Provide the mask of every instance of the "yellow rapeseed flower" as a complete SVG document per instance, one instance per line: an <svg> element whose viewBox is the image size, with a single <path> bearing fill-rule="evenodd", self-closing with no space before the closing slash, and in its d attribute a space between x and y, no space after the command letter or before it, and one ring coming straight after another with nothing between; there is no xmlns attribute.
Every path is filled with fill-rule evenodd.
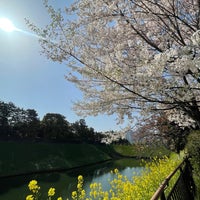
<svg viewBox="0 0 200 200"><path fill-rule="evenodd" d="M72 193L72 199L76 199L77 197L77 193L78 192L74 191Z"/></svg>
<svg viewBox="0 0 200 200"><path fill-rule="evenodd" d="M107 191L103 191L101 183L94 183L90 184L90 190L87 195L83 187L83 176L81 175L78 176L77 191L73 191L71 196L73 200L91 200L95 199L95 200L99 199L104 200L133 200L150 199L156 190L163 181L174 169L180 162L182 160L176 159L172 159L167 157L161 158L163 159L156 158L151 162L145 162L145 169L139 174L136 173L130 180L125 176L124 176L116 169L113 170L112 180L110 180L110 189ZM37 199L39 187L36 180L32 180L29 184L29 188L33 193L33 195L28 195L25 200L33 200ZM50 188L48 192L49 200L55 193L55 188ZM177 177L175 177L170 183L166 191L167 193L168 188L171 188L176 181ZM62 196L56 199L58 200L62 200Z"/></svg>
<svg viewBox="0 0 200 200"><path fill-rule="evenodd" d="M117 173L119 172L118 169L114 169L114 173L118 174Z"/></svg>
<svg viewBox="0 0 200 200"><path fill-rule="evenodd" d="M77 189L81 189L82 188L82 184L78 183L77 185Z"/></svg>
<svg viewBox="0 0 200 200"><path fill-rule="evenodd" d="M82 196L85 196L86 195L85 190L82 190L81 193Z"/></svg>
<svg viewBox="0 0 200 200"><path fill-rule="evenodd" d="M34 199L33 195L28 195L26 198L26 200L34 200Z"/></svg>
<svg viewBox="0 0 200 200"><path fill-rule="evenodd" d="M78 176L78 181L81 182L83 182L83 176L81 175Z"/></svg>
<svg viewBox="0 0 200 200"><path fill-rule="evenodd" d="M30 188L28 189L34 193L37 193L39 191L40 187L39 188L38 184L36 180L31 180L29 183L28 187Z"/></svg>
<svg viewBox="0 0 200 200"><path fill-rule="evenodd" d="M55 188L50 188L48 192L48 196L50 197L55 195Z"/></svg>

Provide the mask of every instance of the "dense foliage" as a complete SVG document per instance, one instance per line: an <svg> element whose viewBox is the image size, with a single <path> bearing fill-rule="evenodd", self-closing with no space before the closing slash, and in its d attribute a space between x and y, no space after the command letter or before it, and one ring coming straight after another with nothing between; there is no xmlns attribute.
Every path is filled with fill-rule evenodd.
<svg viewBox="0 0 200 200"><path fill-rule="evenodd" d="M92 128L88 127L84 119L80 119L80 120L73 123L69 123L63 115L55 113L48 113L44 116L42 120L39 119L37 112L33 109L29 109L25 110L16 106L12 103L6 103L0 100L0 139L26 139L49 140L65 141L78 142L83 142L100 143L103 136L102 134L97 132Z"/></svg>
<svg viewBox="0 0 200 200"><path fill-rule="evenodd" d="M193 169L195 183L197 187L197 193L199 200L200 198L200 136L199 138L200 131L193 131L188 137L188 142L186 147L188 152L191 157L191 161L194 171Z"/></svg>
<svg viewBox="0 0 200 200"><path fill-rule="evenodd" d="M188 137L188 142L186 148L187 146L187 150L189 154L192 158L192 161L196 170L196 171L200 171L200 136L199 138L200 131L193 131Z"/></svg>

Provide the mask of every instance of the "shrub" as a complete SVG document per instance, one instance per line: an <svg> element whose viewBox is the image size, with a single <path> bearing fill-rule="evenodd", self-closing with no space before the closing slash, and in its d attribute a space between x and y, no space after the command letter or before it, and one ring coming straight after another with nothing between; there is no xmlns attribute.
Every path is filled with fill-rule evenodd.
<svg viewBox="0 0 200 200"><path fill-rule="evenodd" d="M187 141L188 141L186 146L188 153L191 158L190 159L192 166L194 170L193 171L193 175L195 183L197 187L197 194L200 194L200 136L200 130L196 131L194 131L188 136ZM200 195L199 196L198 198L200 199Z"/></svg>
<svg viewBox="0 0 200 200"><path fill-rule="evenodd" d="M188 141L186 147L188 152L191 157L191 162L194 168L198 171L200 171L200 130L198 131L194 131L188 136L187 141Z"/></svg>

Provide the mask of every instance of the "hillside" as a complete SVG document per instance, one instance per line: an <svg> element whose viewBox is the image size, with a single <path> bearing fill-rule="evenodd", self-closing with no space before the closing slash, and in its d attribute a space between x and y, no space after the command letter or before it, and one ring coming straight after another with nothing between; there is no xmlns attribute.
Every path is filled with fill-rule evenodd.
<svg viewBox="0 0 200 200"><path fill-rule="evenodd" d="M41 143L19 142L0 142L0 176L11 175L15 174L35 172L35 171L62 170L81 166L104 161L111 159L111 157L107 154L94 145L88 144L69 144L47 143Z"/></svg>
<svg viewBox="0 0 200 200"><path fill-rule="evenodd" d="M62 143L20 142L6 142L0 141L0 177L5 176L24 174L29 173L53 171L61 171L88 165L95 164L109 160L115 158L127 157L142 158L146 158L157 156L169 155L170 151L167 150L163 147L147 147L132 145L106 145L84 144Z"/></svg>

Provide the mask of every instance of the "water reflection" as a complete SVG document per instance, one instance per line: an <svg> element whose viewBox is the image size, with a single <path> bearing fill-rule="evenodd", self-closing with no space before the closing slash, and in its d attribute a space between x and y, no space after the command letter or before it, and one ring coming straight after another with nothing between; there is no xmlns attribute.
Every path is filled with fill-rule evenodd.
<svg viewBox="0 0 200 200"><path fill-rule="evenodd" d="M17 177L0 179L0 200L20 200L24 199L29 192L27 186L30 180L34 179L38 180L39 184L41 187L41 193L43 194L42 199L46 199L46 195L48 188L52 187L56 187L56 194L65 198L71 196L71 192L76 189L78 175L83 175L84 179L84 188L87 192L89 190L89 186L91 182L101 182L103 190L108 190L109 186L108 180L112 180L112 174L111 176L110 171L116 168L120 171L120 173L126 176L131 179L133 175L133 172L140 172L142 168L140 160L130 159L121 159L119 160L106 162L106 163L96 165L88 167L81 168L61 173L39 174L27 176L21 176Z"/></svg>

